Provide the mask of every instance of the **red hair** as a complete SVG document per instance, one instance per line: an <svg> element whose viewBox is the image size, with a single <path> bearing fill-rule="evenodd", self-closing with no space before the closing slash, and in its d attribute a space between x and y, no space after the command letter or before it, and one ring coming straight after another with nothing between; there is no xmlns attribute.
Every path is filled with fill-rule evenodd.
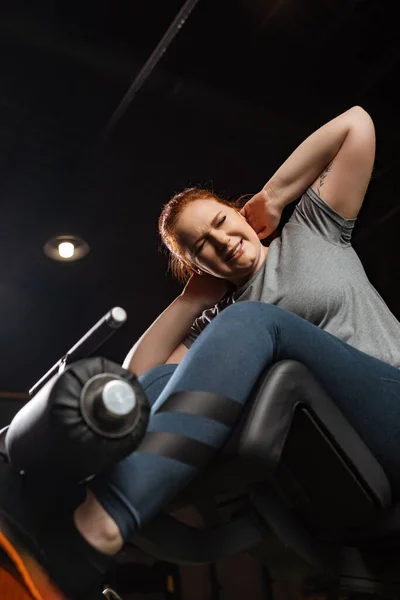
<svg viewBox="0 0 400 600"><path fill-rule="evenodd" d="M163 243L169 252L169 268L172 274L180 283L184 284L190 277L194 271L183 259L180 247L176 237L175 230L176 224L179 216L187 205L196 200L214 200L228 207L238 210L245 204L244 197L232 201L226 200L207 189L193 187L186 189L182 192L175 195L164 205L158 221L158 230Z"/></svg>

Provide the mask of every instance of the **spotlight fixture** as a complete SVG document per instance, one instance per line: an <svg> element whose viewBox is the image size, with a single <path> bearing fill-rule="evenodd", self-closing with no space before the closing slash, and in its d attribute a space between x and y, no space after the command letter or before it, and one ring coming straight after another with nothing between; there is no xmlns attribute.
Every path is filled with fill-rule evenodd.
<svg viewBox="0 0 400 600"><path fill-rule="evenodd" d="M59 235L49 240L45 245L43 249L45 254L50 258L61 262L70 262L78 260L87 255L90 249L87 243L82 239L77 236L71 235Z"/></svg>

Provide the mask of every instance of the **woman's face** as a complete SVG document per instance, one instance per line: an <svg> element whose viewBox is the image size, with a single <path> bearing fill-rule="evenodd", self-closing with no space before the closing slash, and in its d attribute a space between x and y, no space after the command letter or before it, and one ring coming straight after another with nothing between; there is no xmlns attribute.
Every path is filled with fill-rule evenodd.
<svg viewBox="0 0 400 600"><path fill-rule="evenodd" d="M199 199L191 202L184 208L177 221L175 232L183 257L190 266L217 277L225 279L239 286L246 282L262 265L269 249L262 245L256 233L241 214L235 209L220 203L213 199Z"/></svg>

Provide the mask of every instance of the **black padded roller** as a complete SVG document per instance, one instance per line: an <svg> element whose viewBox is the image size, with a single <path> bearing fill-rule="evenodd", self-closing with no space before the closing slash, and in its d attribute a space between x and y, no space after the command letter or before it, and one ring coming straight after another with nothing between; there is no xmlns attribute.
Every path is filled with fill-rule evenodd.
<svg viewBox="0 0 400 600"><path fill-rule="evenodd" d="M149 403L135 375L105 358L88 358L72 364L60 375L53 376L39 391L15 416L8 429L5 438L6 459L17 469L29 473L41 473L61 479L81 481L108 468L135 450L145 434L150 412Z"/></svg>

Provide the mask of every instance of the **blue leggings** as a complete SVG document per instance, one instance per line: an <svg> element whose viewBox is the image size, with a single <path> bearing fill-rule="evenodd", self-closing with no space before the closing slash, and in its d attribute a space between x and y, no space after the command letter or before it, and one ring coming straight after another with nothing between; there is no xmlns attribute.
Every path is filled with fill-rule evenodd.
<svg viewBox="0 0 400 600"><path fill-rule="evenodd" d="M241 302L228 307L213 320L196 340L179 365L161 365L145 373L139 378L153 406L149 427L150 435L175 434L179 440L179 451L173 455L148 449L145 438L137 450L110 470L96 477L88 484L100 502L118 525L125 540L166 506L205 466L192 459L200 449L209 461L226 440L233 428L225 421L174 410L162 410L163 405L174 391L198 390L220 394L231 399L236 410L245 404L261 372L267 367L283 359L293 359L303 363L310 369L377 458L391 482L394 496L400 498L400 370L368 355L356 349L298 316L278 307L260 302Z"/></svg>

